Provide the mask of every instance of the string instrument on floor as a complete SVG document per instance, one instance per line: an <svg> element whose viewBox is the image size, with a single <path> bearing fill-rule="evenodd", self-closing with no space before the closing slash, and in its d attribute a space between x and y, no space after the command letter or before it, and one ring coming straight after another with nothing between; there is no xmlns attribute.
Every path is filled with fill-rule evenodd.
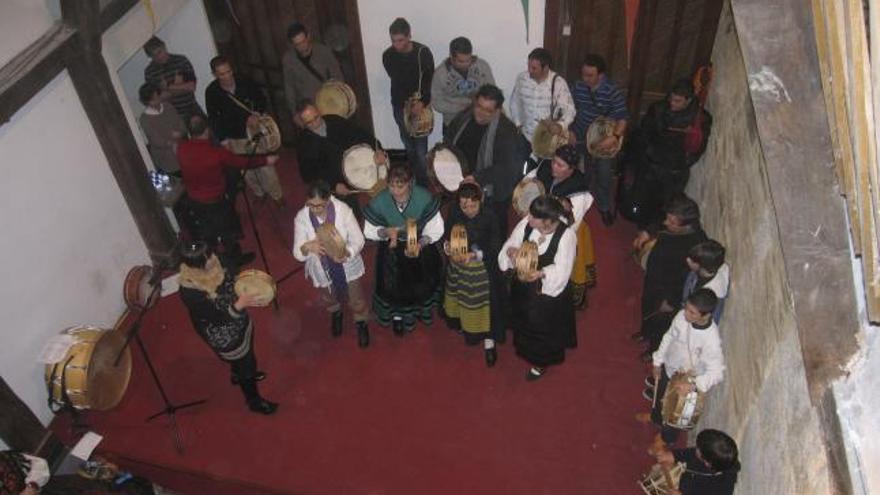
<svg viewBox="0 0 880 495"><path fill-rule="evenodd" d="M417 227L417 221L412 218L407 218L405 227L406 233L406 243L404 253L408 258L417 258L420 252L420 248Z"/></svg>
<svg viewBox="0 0 880 495"><path fill-rule="evenodd" d="M267 273L263 271L254 269L249 269L241 272L236 278L234 286L235 293L240 296L247 293L255 298L252 306L263 307L267 306L274 300L276 293L276 285L274 279Z"/></svg>
<svg viewBox="0 0 880 495"><path fill-rule="evenodd" d="M48 363L45 368L45 381L49 397L50 410L57 411L69 407L79 410L90 409L103 411L115 407L122 399L129 383L132 365L130 351L125 346L118 366L113 365L117 355L124 346L125 339L121 331L103 329L91 326L84 325L67 328L61 333L69 339L69 346L61 359L54 363Z"/></svg>
<svg viewBox="0 0 880 495"><path fill-rule="evenodd" d="M469 252L467 230L463 224L455 224L450 231L449 250L449 256L454 262L461 263L467 260Z"/></svg>
<svg viewBox="0 0 880 495"><path fill-rule="evenodd" d="M685 470L685 463L675 463L671 468L667 468L658 463L651 468L650 472L645 475L643 479L636 482L646 495L668 495L673 490L677 490L679 485L680 479Z"/></svg>
<svg viewBox="0 0 880 495"><path fill-rule="evenodd" d="M678 393L676 385L684 383L693 384L695 379L692 373L682 372L677 372L669 381L663 397L662 408L663 423L668 426L684 430L689 430L695 427L704 408L705 394L695 389L683 395Z"/></svg>
<svg viewBox="0 0 880 495"><path fill-rule="evenodd" d="M532 241L528 240L523 242L517 252L514 263L518 279L523 282L527 282L529 276L533 274L537 270L539 254L537 244Z"/></svg>
<svg viewBox="0 0 880 495"><path fill-rule="evenodd" d="M357 111L357 102L355 94L351 87L342 81L334 80L329 80L322 84L315 96L315 105L322 115L336 115L345 118L351 117Z"/></svg>
<svg viewBox="0 0 880 495"><path fill-rule="evenodd" d="M316 237L320 245L331 259L338 260L343 260L349 255L346 246L345 241L339 233L334 224L325 222L316 229Z"/></svg>

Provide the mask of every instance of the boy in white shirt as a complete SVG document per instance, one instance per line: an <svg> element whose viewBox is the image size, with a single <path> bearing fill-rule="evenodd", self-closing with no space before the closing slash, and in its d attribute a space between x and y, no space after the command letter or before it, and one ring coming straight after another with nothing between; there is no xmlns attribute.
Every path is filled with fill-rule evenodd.
<svg viewBox="0 0 880 495"><path fill-rule="evenodd" d="M691 380L677 385L679 394L683 395L695 390L701 393L706 393L716 384L722 381L725 367L723 354L717 326L712 318L712 313L717 303L717 296L709 289L701 288L689 296L683 309L676 314L658 349L653 354L653 376L656 384L656 399L649 419L655 423L662 426L661 437L665 444L674 444L680 430L663 424L662 411L663 398L671 377L679 373L686 373L692 376ZM643 420L645 416L639 415L636 419Z"/></svg>
<svg viewBox="0 0 880 495"><path fill-rule="evenodd" d="M321 293L321 300L331 314L331 333L335 338L341 335L343 318L342 305L346 303L352 312L357 329L359 347L369 346L369 335L368 328L369 310L360 281L364 273L364 263L360 253L366 241L350 207L330 194L330 187L326 182L319 180L309 184L306 193L306 205L296 214L294 236L293 253L296 259L305 263L305 275ZM345 244L346 256L336 260L326 251L317 238L316 230L326 222L331 222Z"/></svg>

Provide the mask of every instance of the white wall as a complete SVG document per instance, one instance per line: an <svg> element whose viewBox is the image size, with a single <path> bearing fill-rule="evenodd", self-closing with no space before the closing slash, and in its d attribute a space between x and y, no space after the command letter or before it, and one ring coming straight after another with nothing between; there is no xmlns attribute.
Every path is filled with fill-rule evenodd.
<svg viewBox="0 0 880 495"><path fill-rule="evenodd" d="M48 7L45 3L33 0L3 0L0 6L0 66L4 65L23 49L43 35L54 22Z"/></svg>
<svg viewBox="0 0 880 495"><path fill-rule="evenodd" d="M148 254L68 75L64 71L0 128L0 153L4 158L4 176L0 184L0 220L4 230L0 243L3 276L0 280L0 311L5 316L0 332L0 374L24 402L45 422L50 419L43 382L43 366L35 362L45 342L66 327L78 324L111 327L123 309L122 284L129 267L148 262Z"/></svg>
<svg viewBox="0 0 880 495"><path fill-rule="evenodd" d="M42 365L35 362L45 342L63 329L80 323L110 328L123 310L122 283L130 267L149 262L148 254L66 71L57 77L0 129L0 152L6 165L0 187L0 223L5 229L0 241L2 257L0 288L0 309L5 318L0 332L0 374L41 420L48 423L52 416L47 407ZM201 0L152 0L155 19L151 19L140 2L103 36L103 54L130 125L137 130L135 119L141 108L129 108L127 93L135 100L147 61L140 47L152 34L155 26L172 51L189 56L200 79L199 97L210 78L208 62L216 51ZM31 0L5 0L0 8L0 65L8 61L50 27L59 13L56 4ZM149 162L139 131L135 133L144 157Z"/></svg>
<svg viewBox="0 0 880 495"><path fill-rule="evenodd" d="M359 12L374 125L378 138L389 148L402 148L390 103L390 82L382 64L382 52L391 44L387 28L396 17L405 17L412 27L413 39L430 47L437 65L447 57L449 41L458 36L468 37L473 42L475 54L489 61L498 85L507 97L512 89L516 75L526 69L528 52L542 45L544 28L544 1L530 1L528 44L526 40L526 24L521 0L448 0L441 2L426 0L403 2L396 0L359 0ZM440 114L435 112L435 129L430 139L431 143L439 139L441 133Z"/></svg>

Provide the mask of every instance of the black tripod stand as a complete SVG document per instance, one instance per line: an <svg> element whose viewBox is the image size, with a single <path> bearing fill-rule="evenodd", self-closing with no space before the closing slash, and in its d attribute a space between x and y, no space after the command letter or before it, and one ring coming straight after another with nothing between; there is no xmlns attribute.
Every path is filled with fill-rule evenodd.
<svg viewBox="0 0 880 495"><path fill-rule="evenodd" d="M143 318L151 306L146 304L138 310L137 317L130 330L122 347L114 362L114 366L118 365L123 353L134 339L147 366L153 381L160 394L165 406L162 410L146 418L144 422L149 422L158 417L164 415L169 417L172 434L176 449L181 455L184 451L180 431L176 419L176 411L205 403L207 399L202 399L181 404L174 404L169 398L153 365L139 332ZM160 264L154 267L152 276L149 282L152 291L146 301L154 301L161 288L161 281L164 264Z"/></svg>

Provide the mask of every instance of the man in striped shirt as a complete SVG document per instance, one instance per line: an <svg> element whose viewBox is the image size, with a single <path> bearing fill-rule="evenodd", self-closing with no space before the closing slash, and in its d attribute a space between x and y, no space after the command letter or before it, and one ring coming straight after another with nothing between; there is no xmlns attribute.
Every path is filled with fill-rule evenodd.
<svg viewBox="0 0 880 495"><path fill-rule="evenodd" d="M157 37L153 36L144 45L144 51L151 61L145 69L144 74L145 81L153 84L160 88L162 101L169 101L185 122L193 115L206 115L194 97L197 80L192 65L186 57L182 55L168 53L165 43Z"/></svg>
<svg viewBox="0 0 880 495"><path fill-rule="evenodd" d="M603 116L616 121L613 134L605 137L598 145L599 148L609 149L618 145L626 129L629 116L624 99L615 83L608 79L605 73L605 61L600 55L587 54L580 70L581 79L573 83L571 92L576 110L576 115L572 128L587 163L587 168L595 178L594 192L603 223L610 226L614 219L611 204L612 171L616 158L597 158L586 152L585 136L589 127L598 117Z"/></svg>

